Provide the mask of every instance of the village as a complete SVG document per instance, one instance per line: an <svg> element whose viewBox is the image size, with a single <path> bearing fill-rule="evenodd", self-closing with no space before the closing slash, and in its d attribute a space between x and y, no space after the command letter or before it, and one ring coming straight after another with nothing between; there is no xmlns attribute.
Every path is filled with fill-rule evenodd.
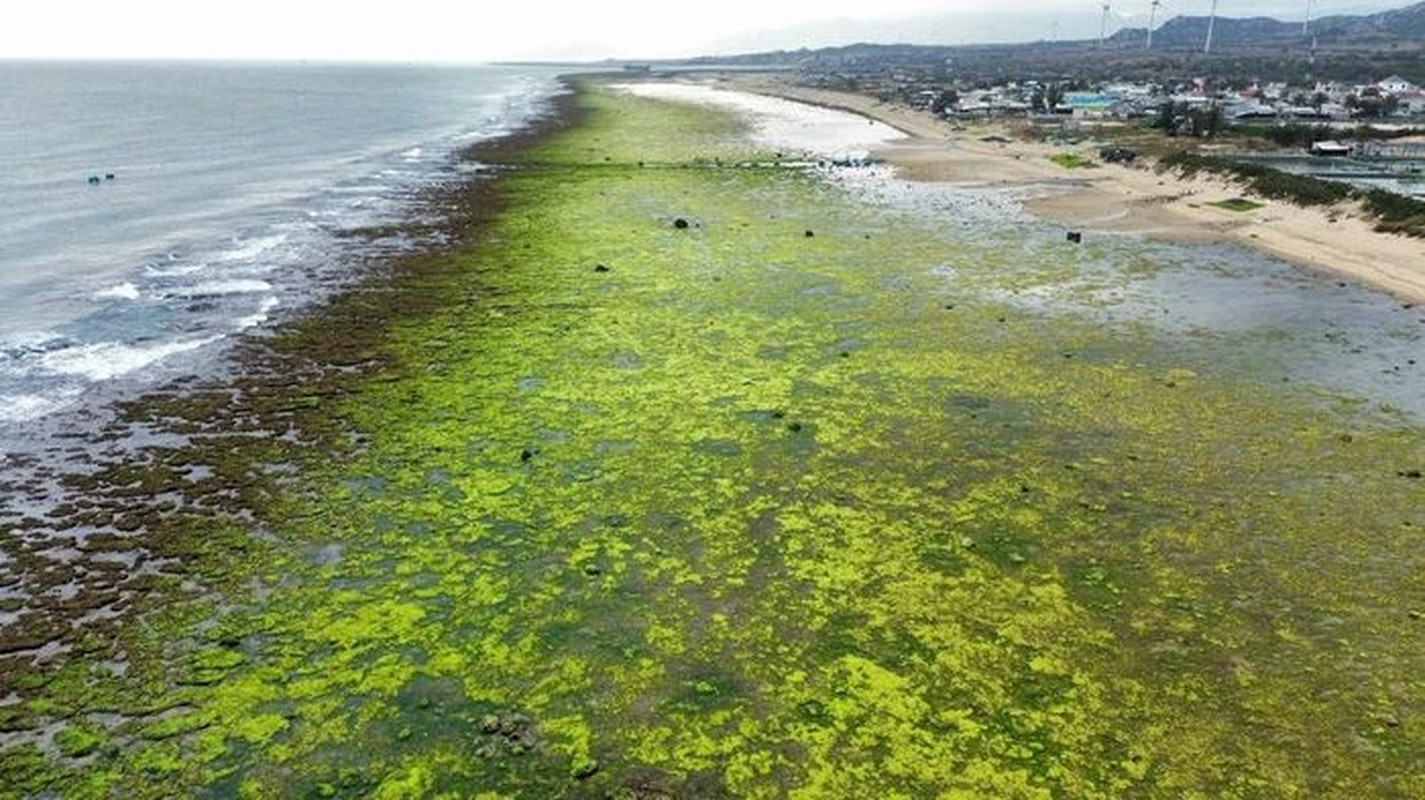
<svg viewBox="0 0 1425 800"><path fill-rule="evenodd" d="M1405 195L1425 196L1425 89L1396 73L1370 82L1319 80L1306 84L1248 79L1232 81L1206 78L1152 81L1066 79L1054 80L1029 79L992 82L971 75L957 77L952 64L899 63L874 59L852 63L841 69L827 69L825 62L803 67L795 81L806 87L853 92L943 118L954 125L1005 124L1049 138L1153 130L1166 136L1221 141L1214 149L1256 160L1268 160L1277 168L1357 183L1366 182ZM1130 160L1135 152L1112 146L1101 154L1105 160ZM1314 156L1319 163L1295 161L1303 156Z"/></svg>
<svg viewBox="0 0 1425 800"><path fill-rule="evenodd" d="M1202 78L1179 83L1117 82L1090 84L1084 81L1046 82L1035 80L989 85L967 78L940 83L909 71L894 70L883 75L824 73L805 74L800 80L804 85L855 91L954 118L995 117L1067 117L1086 120L1127 120L1153 117L1167 103L1194 110L1217 110L1226 123L1313 123L1353 127L1362 123L1406 129L1425 125L1425 90L1397 74L1366 85L1324 80L1309 86L1295 86L1282 82L1243 81L1240 85L1224 85Z"/></svg>

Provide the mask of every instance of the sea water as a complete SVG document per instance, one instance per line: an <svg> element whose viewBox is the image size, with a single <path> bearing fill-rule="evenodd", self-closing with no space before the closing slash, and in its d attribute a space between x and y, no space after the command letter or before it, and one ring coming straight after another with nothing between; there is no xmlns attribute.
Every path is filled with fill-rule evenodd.
<svg viewBox="0 0 1425 800"><path fill-rule="evenodd" d="M542 110L560 87L554 69L508 67L273 64L0 62L0 439L57 412L188 371L235 339L315 296L317 281L350 279L369 243L345 233L399 222L416 212L419 191L471 169L454 157L463 146L518 130Z"/></svg>

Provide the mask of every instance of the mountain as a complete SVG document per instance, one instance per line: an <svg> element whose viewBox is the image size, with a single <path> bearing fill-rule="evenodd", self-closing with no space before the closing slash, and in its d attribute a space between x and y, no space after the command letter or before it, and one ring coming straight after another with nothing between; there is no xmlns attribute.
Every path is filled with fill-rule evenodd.
<svg viewBox="0 0 1425 800"><path fill-rule="evenodd" d="M1425 1L1407 7L1366 15L1338 15L1319 18L1310 24L1310 33L1315 35L1319 44L1335 45L1350 44L1365 45L1425 39ZM1297 43L1304 40L1302 23L1281 21L1267 17L1231 18L1218 16L1213 27L1213 47L1263 47L1278 43ZM1154 48L1201 48L1205 41L1209 23L1207 16L1178 16L1167 21L1153 32ZM1147 35L1144 28L1128 28L1118 31L1109 41L1116 47L1141 47Z"/></svg>
<svg viewBox="0 0 1425 800"><path fill-rule="evenodd" d="M1155 29L1152 50L1145 49L1146 28L1121 30L1100 46L1097 38L996 44L950 44L951 38L931 38L936 44L855 44L830 47L775 50L681 60L682 65L790 68L823 85L852 85L863 79L872 83L897 72L920 76L932 83L966 79L986 83L1030 80L1089 83L1106 80L1165 81L1199 79L1230 81L1245 79L1309 84L1319 78L1359 82L1373 81L1394 73L1417 83L1425 83L1425 1L1403 8L1357 15L1337 14L1312 20L1313 37L1303 35L1301 21L1286 22L1266 17L1216 18L1211 54L1203 53L1209 18L1197 16L1177 16Z"/></svg>

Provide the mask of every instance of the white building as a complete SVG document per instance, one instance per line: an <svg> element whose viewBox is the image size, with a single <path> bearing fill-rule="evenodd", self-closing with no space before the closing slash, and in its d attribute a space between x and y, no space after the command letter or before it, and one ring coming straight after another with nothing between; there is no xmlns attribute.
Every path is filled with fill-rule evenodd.
<svg viewBox="0 0 1425 800"><path fill-rule="evenodd" d="M1398 109L1399 113L1407 115L1420 115L1425 114L1425 92L1418 91L1397 92L1394 96L1398 99L1399 104Z"/></svg>
<svg viewBox="0 0 1425 800"><path fill-rule="evenodd" d="M1386 94L1397 95L1421 91L1419 88L1399 75L1393 75L1375 84L1376 87Z"/></svg>

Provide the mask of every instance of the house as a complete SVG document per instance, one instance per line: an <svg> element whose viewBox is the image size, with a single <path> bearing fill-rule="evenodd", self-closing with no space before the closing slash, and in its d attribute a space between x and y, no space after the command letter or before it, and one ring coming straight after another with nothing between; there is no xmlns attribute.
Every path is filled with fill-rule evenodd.
<svg viewBox="0 0 1425 800"><path fill-rule="evenodd" d="M1398 112L1403 115L1420 115L1425 114L1425 91L1416 91L1402 92L1394 95L1398 101Z"/></svg>
<svg viewBox="0 0 1425 800"><path fill-rule="evenodd" d="M1244 102L1227 105L1225 112L1227 117L1236 122L1268 120L1275 120L1278 115L1276 108L1270 105L1257 102Z"/></svg>
<svg viewBox="0 0 1425 800"><path fill-rule="evenodd" d="M1419 92L1421 89L1399 75L1393 75L1375 84L1375 85L1381 92L1392 95L1399 95L1414 92Z"/></svg>
<svg viewBox="0 0 1425 800"><path fill-rule="evenodd" d="M1311 155L1318 156L1345 157L1351 155L1354 148L1350 145L1332 140L1325 140L1316 142L1312 144L1309 151Z"/></svg>
<svg viewBox="0 0 1425 800"><path fill-rule="evenodd" d="M1114 98L1105 94L1084 92L1070 92L1065 94L1059 108L1067 108L1074 118L1081 119L1087 118L1098 119L1106 117L1115 102Z"/></svg>

